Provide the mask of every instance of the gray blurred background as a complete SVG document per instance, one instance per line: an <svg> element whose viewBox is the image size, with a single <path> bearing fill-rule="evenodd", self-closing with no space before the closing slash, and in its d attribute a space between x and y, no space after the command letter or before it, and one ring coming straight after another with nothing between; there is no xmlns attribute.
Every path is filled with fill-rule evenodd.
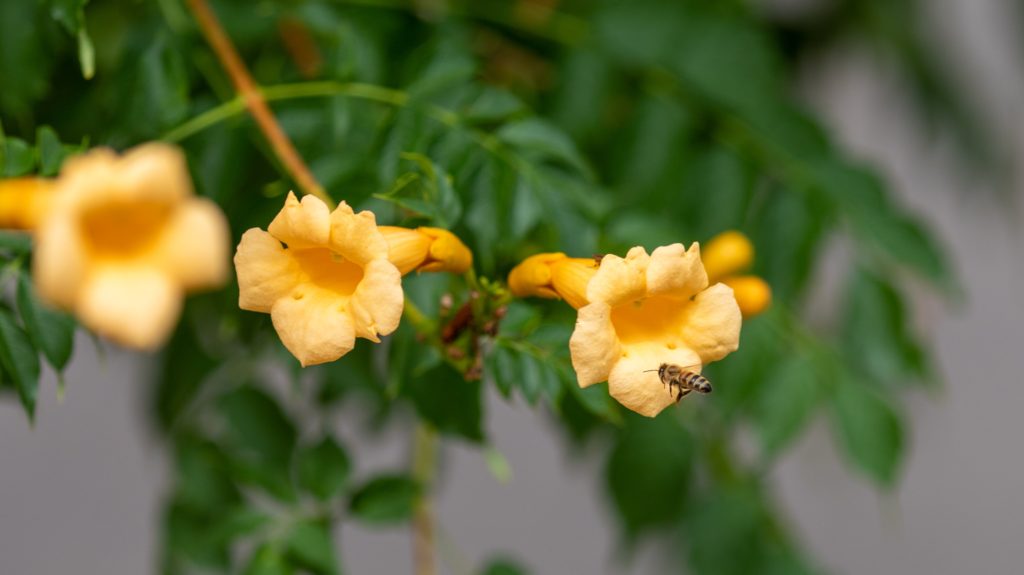
<svg viewBox="0 0 1024 575"><path fill-rule="evenodd" d="M1024 401L1024 252L1020 230L1022 187L1019 175L1013 189L1013 210L993 198L992 185L958 173L955 146L940 134L925 138L895 76L853 45L807 68L803 93L829 121L849 150L883 168L909 205L924 215L945 241L968 293L965 305L952 309L926 291L916 298L918 327L931 336L947 385L937 394L911 396L912 446L901 482L891 493L881 493L845 470L823 421L776 468L776 486L792 523L816 558L836 573L1019 573L1020 538L1024 532L1024 463L1018 441L1024 429L1019 413ZM168 483L166 455L143 424L147 358L113 350L99 357L88 337L79 337L64 400L57 401L55 377L44 380L36 427L30 429L21 409L13 402L0 404L0 575L137 574L153 572L157 563L159 503ZM497 551L518 557L537 574L661 573L675 570L661 562L657 541L641 548L627 564L601 495L601 474L586 454L573 453L545 415L490 397L490 437L511 466L512 480L502 484L491 474L480 451L459 445L446 445L438 504L443 572L463 573ZM1016 166L1024 165L1024 84L1017 61L1023 47L1007 0L933 0L927 4L946 59L961 71L975 101ZM349 573L411 573L410 537L404 529L359 530L346 523L338 538ZM359 454L360 471L405 466L408 438L397 431L372 440L356 435L354 424L340 433ZM821 283L823 295L831 288L829 270L843 270L845 245L835 245ZM827 295L813 302L818 321L827 325L832 312Z"/></svg>

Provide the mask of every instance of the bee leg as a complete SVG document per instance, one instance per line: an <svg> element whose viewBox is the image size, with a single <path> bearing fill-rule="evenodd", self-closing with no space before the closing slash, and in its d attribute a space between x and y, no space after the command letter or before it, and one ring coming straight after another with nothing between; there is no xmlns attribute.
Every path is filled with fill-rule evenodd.
<svg viewBox="0 0 1024 575"><path fill-rule="evenodd" d="M681 386L680 389L678 396L676 398L676 402L678 403L684 397L689 394L692 390L690 389L683 390Z"/></svg>

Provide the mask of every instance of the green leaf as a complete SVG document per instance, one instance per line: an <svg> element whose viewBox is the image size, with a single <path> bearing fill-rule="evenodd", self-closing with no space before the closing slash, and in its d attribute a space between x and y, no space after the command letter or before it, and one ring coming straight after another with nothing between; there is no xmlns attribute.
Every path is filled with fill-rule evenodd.
<svg viewBox="0 0 1024 575"><path fill-rule="evenodd" d="M13 255L21 255L29 253L32 249L32 236L28 233L6 230L0 230L0 249L9 252Z"/></svg>
<svg viewBox="0 0 1024 575"><path fill-rule="evenodd" d="M238 447L241 453L254 456L270 464L278 465L285 464L290 460L297 434L293 423L286 415L274 398L262 390L251 386L242 386L218 398L218 407L227 424L228 439Z"/></svg>
<svg viewBox="0 0 1024 575"><path fill-rule="evenodd" d="M50 308L38 300L31 282L26 274L19 274L17 293L17 306L22 320L34 346L39 349L47 360L58 372L62 371L71 357L76 323L70 315Z"/></svg>
<svg viewBox="0 0 1024 575"><path fill-rule="evenodd" d="M689 514L683 532L688 540L690 551L690 563L697 574L718 575L739 575L758 572L764 550L764 528L765 511L759 496L751 486L727 484L713 487L711 493L703 497Z"/></svg>
<svg viewBox="0 0 1024 575"><path fill-rule="evenodd" d="M385 194L373 194L376 198L387 201L427 217L433 225L449 229L456 224L462 213L462 204L452 186L451 177L441 168L427 157L421 154L401 152L400 156L402 160L414 162L419 171L405 173L397 180L390 191Z"/></svg>
<svg viewBox="0 0 1024 575"><path fill-rule="evenodd" d="M441 363L423 373L412 373L406 376L403 393L411 399L419 415L443 433L456 435L475 442L483 442L484 436L482 425L483 407L480 380L467 380L462 374L446 363Z"/></svg>
<svg viewBox="0 0 1024 575"><path fill-rule="evenodd" d="M256 549L241 575L291 575L293 571L287 562L283 554L275 545L269 544L265 544Z"/></svg>
<svg viewBox="0 0 1024 575"><path fill-rule="evenodd" d="M3 141L4 148L2 156L4 160L2 167L2 176L11 177L21 176L30 173L34 170L36 163L35 150L26 142L17 138L6 137Z"/></svg>
<svg viewBox="0 0 1024 575"><path fill-rule="evenodd" d="M799 433L807 425L814 408L818 405L821 395L818 380L820 376L811 358L801 355L789 355L783 364L776 367L768 380L763 382L759 390L759 400L755 410L754 422L757 428L763 451L770 456L774 456L783 450Z"/></svg>
<svg viewBox="0 0 1024 575"><path fill-rule="evenodd" d="M404 475L389 475L376 477L356 490L350 502L350 511L354 517L366 523L384 525L404 521L411 517L420 493L420 487L411 477Z"/></svg>
<svg viewBox="0 0 1024 575"><path fill-rule="evenodd" d="M832 399L833 420L835 437L847 458L860 470L883 486L891 486L896 478L905 447L905 433L902 419L893 408L860 380L849 374L839 379L839 384Z"/></svg>
<svg viewBox="0 0 1024 575"><path fill-rule="evenodd" d="M627 536L635 537L644 531L670 524L679 518L685 505L693 460L692 440L686 430L673 418L664 416L652 419L631 416L627 421L627 427L620 433L606 465L607 488Z"/></svg>
<svg viewBox="0 0 1024 575"><path fill-rule="evenodd" d="M30 420L34 419L40 369L38 354L26 332L20 327L11 313L6 310L0 310L0 363L5 371L13 380L22 404Z"/></svg>
<svg viewBox="0 0 1024 575"><path fill-rule="evenodd" d="M40 170L39 175L46 177L51 177L57 174L67 154L67 153L58 136L54 130L48 126L42 126L37 131L36 145L38 149Z"/></svg>
<svg viewBox="0 0 1024 575"><path fill-rule="evenodd" d="M538 118L531 118L505 125L495 133L500 140L515 149L525 157L561 163L576 170L581 174L587 177L592 177L592 172L586 161L570 138L556 127Z"/></svg>
<svg viewBox="0 0 1024 575"><path fill-rule="evenodd" d="M315 445L304 448L298 453L298 472L300 485L320 499L327 500L338 494L346 485L351 465L347 454L337 442L328 435Z"/></svg>
<svg viewBox="0 0 1024 575"><path fill-rule="evenodd" d="M489 560L485 567L480 571L480 575L528 575L529 571L513 559L506 557L496 557Z"/></svg>
<svg viewBox="0 0 1024 575"><path fill-rule="evenodd" d="M295 563L317 575L333 575L339 573L339 568L330 531L329 526L320 522L304 521L296 524L287 536L286 545L288 557Z"/></svg>

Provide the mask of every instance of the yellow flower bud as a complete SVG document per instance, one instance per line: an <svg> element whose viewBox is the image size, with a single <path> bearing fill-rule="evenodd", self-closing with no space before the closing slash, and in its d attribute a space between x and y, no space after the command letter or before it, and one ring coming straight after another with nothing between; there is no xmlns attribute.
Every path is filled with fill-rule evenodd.
<svg viewBox="0 0 1024 575"><path fill-rule="evenodd" d="M760 277L750 275L746 276L735 276L724 279L723 282L734 290L734 294L744 318L753 317L763 312L770 306L772 299L771 287Z"/></svg>
<svg viewBox="0 0 1024 575"><path fill-rule="evenodd" d="M576 310L588 304L586 295L587 285L598 269L598 263L592 258L569 258L563 252L537 254L526 259L510 272L508 280L511 293L519 298L531 296L555 299L563 299Z"/></svg>
<svg viewBox="0 0 1024 575"><path fill-rule="evenodd" d="M702 249L702 258L710 283L714 284L729 276L745 270L751 266L754 256L754 248L749 239L743 234L737 231L728 231L720 234L711 239Z"/></svg>
<svg viewBox="0 0 1024 575"><path fill-rule="evenodd" d="M431 227L421 227L414 229L392 226L379 226L379 230L388 242L389 250L388 258L399 270L404 275L412 271L464 273L472 267L472 253L462 241L448 230Z"/></svg>
<svg viewBox="0 0 1024 575"><path fill-rule="evenodd" d="M34 177L23 177L0 180L0 228L7 228L33 230L37 227L42 217L49 211L55 186L52 180Z"/></svg>

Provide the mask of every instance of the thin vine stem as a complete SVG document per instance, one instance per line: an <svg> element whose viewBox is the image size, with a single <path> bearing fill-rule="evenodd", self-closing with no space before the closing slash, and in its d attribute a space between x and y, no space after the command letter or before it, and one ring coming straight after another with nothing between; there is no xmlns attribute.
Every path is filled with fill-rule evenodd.
<svg viewBox="0 0 1024 575"><path fill-rule="evenodd" d="M263 94L249 72L233 44L206 0L187 0L187 4L202 32L232 82L238 95L231 103L236 106L240 104L249 111L271 146L275 155L303 192L318 197L330 206L334 205L333 201L317 180L303 160L271 111Z"/></svg>
<svg viewBox="0 0 1024 575"><path fill-rule="evenodd" d="M437 433L425 423L418 421L414 430L413 445L413 473L422 490L414 511L412 536L414 571L416 575L437 575L435 524L432 483L436 472L438 439Z"/></svg>

